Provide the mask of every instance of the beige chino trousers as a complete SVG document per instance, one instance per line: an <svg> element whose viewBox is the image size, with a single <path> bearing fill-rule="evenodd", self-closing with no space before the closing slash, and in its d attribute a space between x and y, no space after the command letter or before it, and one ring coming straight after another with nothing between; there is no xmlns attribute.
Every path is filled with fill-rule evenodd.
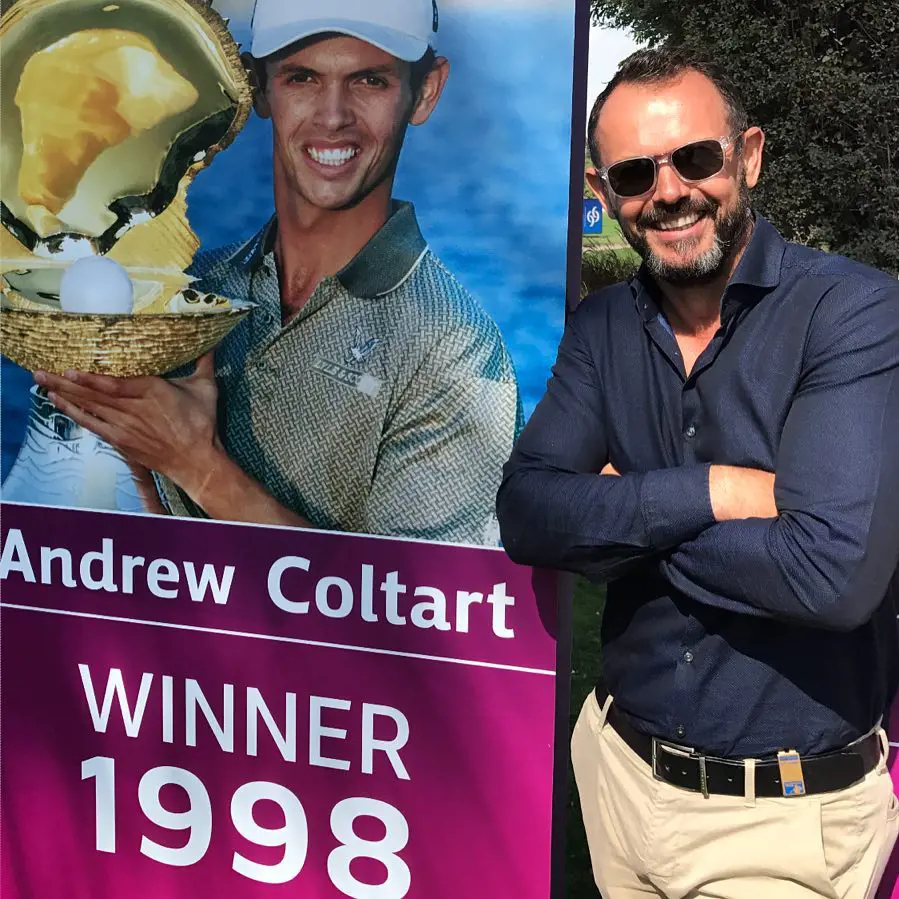
<svg viewBox="0 0 899 899"><path fill-rule="evenodd" d="M649 767L605 720L611 697L601 709L592 691L581 711L571 742L572 760L596 883L604 899L814 899L872 899L899 832L899 808L886 765L886 734L882 731L884 761L860 783L835 793L785 798L755 798L751 761L747 766L745 797L709 796L684 790L655 779Z"/></svg>

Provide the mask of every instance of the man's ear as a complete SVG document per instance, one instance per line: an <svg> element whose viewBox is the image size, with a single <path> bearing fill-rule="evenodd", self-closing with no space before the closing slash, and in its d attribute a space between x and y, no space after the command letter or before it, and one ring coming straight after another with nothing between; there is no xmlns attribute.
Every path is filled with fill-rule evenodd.
<svg viewBox="0 0 899 899"><path fill-rule="evenodd" d="M241 59L248 76L253 93L253 102L254 110L260 118L266 119L271 117L271 111L262 82L265 77L265 60L258 60L248 53L242 53Z"/></svg>
<svg viewBox="0 0 899 899"><path fill-rule="evenodd" d="M418 94L412 114L409 122L414 125L420 125L427 121L435 108L449 77L450 67L449 61L443 57L438 57L435 61L433 66L424 79Z"/></svg>
<svg viewBox="0 0 899 899"><path fill-rule="evenodd" d="M604 181L595 168L589 167L585 173L586 180L591 190L600 201L607 216L611 218L616 218L614 205L607 193L607 189Z"/></svg>
<svg viewBox="0 0 899 899"><path fill-rule="evenodd" d="M762 165L765 136L763 131L757 127L752 127L743 133L743 159L745 175L747 186L751 189L755 187L758 181Z"/></svg>

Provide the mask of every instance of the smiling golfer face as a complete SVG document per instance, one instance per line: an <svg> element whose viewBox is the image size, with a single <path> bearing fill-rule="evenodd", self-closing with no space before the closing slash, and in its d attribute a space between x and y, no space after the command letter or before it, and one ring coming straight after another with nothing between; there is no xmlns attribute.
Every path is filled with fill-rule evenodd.
<svg viewBox="0 0 899 899"><path fill-rule="evenodd" d="M320 38L299 45L297 49L267 61L266 84L262 113L272 117L275 139L275 178L282 186L317 208L335 210L355 205L393 176L407 125L425 122L436 104L442 82L438 68L427 77L418 98L413 97L409 64L357 38L337 35Z"/></svg>

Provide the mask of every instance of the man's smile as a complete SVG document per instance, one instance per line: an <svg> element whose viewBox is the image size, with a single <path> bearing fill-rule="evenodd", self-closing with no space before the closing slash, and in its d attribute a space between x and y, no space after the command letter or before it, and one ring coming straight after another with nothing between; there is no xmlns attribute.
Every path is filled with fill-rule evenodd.
<svg viewBox="0 0 899 899"><path fill-rule="evenodd" d="M657 223L655 227L660 230L666 231L673 230L683 230L689 228L700 220L701 216L697 213L691 213Z"/></svg>
<svg viewBox="0 0 899 899"><path fill-rule="evenodd" d="M340 169L346 166L361 153L361 148L353 143L334 146L316 145L306 145L304 149L306 156L318 165L333 169Z"/></svg>
<svg viewBox="0 0 899 899"><path fill-rule="evenodd" d="M648 228L656 235L656 238L664 242L680 241L700 237L705 227L705 221L710 220L707 215L693 212L656 222Z"/></svg>

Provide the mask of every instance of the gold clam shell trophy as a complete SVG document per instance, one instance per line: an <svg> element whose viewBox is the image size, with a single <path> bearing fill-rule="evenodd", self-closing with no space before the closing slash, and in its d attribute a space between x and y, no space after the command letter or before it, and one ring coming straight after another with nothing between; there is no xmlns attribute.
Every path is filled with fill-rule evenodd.
<svg viewBox="0 0 899 899"><path fill-rule="evenodd" d="M3 226L0 230L0 350L24 369L60 373L72 369L120 376L163 375L211 350L249 311L252 304L194 290L186 273L200 245L188 222L186 196L191 180L242 130L253 102L250 84L225 20L200 0L18 0L5 8L0 23L0 192ZM29 421L22 449L2 488L3 500L136 511L141 507L125 463L108 445L84 431L50 404L40 389L33 387Z"/></svg>

